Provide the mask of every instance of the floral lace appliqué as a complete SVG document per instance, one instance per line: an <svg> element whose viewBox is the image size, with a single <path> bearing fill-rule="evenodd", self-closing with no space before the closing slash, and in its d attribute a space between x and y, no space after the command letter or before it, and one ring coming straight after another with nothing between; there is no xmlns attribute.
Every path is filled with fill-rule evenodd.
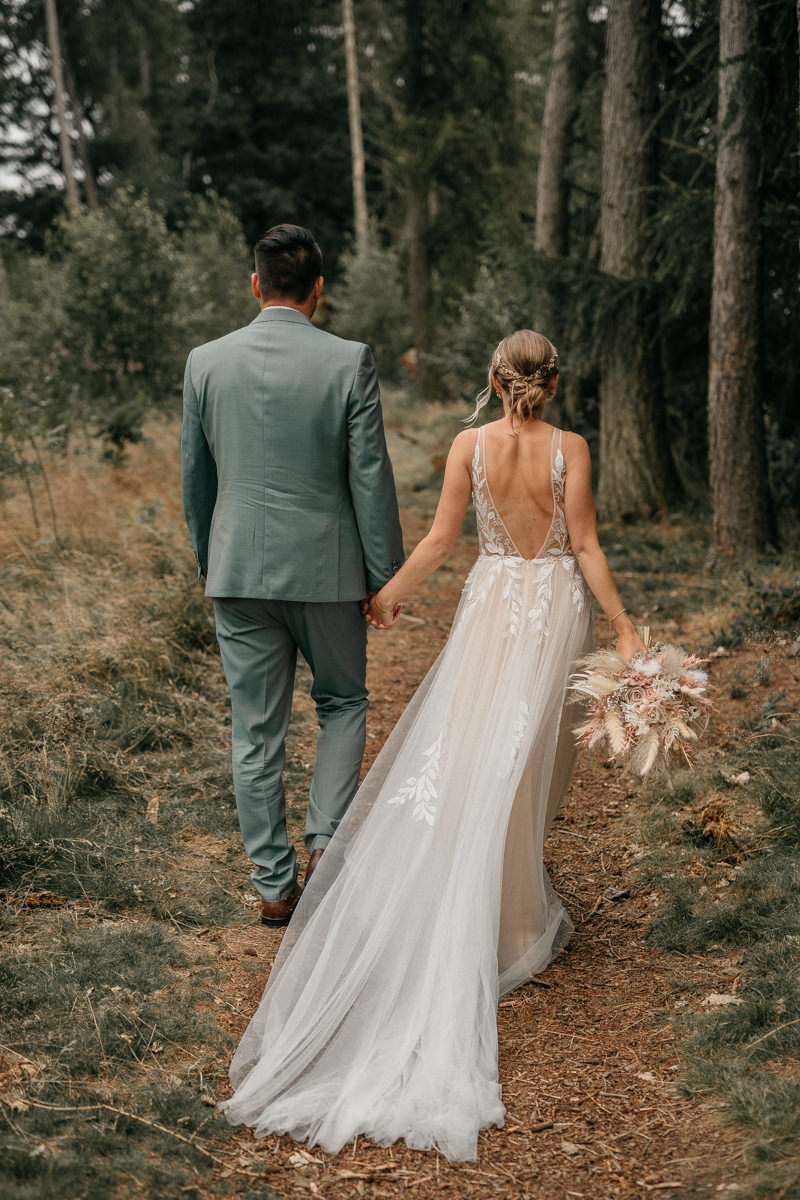
<svg viewBox="0 0 800 1200"><path fill-rule="evenodd" d="M556 566L556 557L542 564L534 595L534 603L528 614L528 626L531 634L539 640L543 640L549 635L549 618L552 600L552 591L553 573Z"/></svg>
<svg viewBox="0 0 800 1200"><path fill-rule="evenodd" d="M578 613L582 613L587 601L587 586L583 575L574 556L570 554L564 556L559 559L561 565L568 575L570 580L570 593L572 602Z"/></svg>
<svg viewBox="0 0 800 1200"><path fill-rule="evenodd" d="M482 556L467 578L464 588L465 605L468 610L484 602L499 579L502 583L502 599L507 602L506 611L506 619L503 634L504 639L517 637L521 631L523 604L522 600L523 572L524 560L514 556L493 554Z"/></svg>
<svg viewBox="0 0 800 1200"><path fill-rule="evenodd" d="M550 556L571 555L571 549L564 510L565 480L565 464L560 443L555 450L553 458L551 473L553 500L554 504L552 521L548 536L540 554Z"/></svg>
<svg viewBox="0 0 800 1200"><path fill-rule="evenodd" d="M483 429L478 431L472 463L473 502L475 510L480 548L482 553L492 555L504 555L519 556L519 552L510 537L495 507L487 482L481 454L481 444L483 440Z"/></svg>
<svg viewBox="0 0 800 1200"><path fill-rule="evenodd" d="M444 732L442 731L435 742L424 752L425 761L419 776L410 777L403 787L399 788L396 794L388 800L388 805L398 807L403 805L410 799L414 803L413 818L418 821L425 821L430 827L435 823L436 805L431 802L438 798L438 782L441 771L441 761L444 751Z"/></svg>

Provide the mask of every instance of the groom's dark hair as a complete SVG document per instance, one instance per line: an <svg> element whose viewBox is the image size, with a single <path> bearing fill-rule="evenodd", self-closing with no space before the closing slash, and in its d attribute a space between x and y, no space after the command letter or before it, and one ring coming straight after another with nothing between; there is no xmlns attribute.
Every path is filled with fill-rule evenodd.
<svg viewBox="0 0 800 1200"><path fill-rule="evenodd" d="M306 228L292 224L280 224L268 230L254 247L255 267L263 300L285 298L300 304L309 296L316 280L322 273L322 253L311 232Z"/></svg>

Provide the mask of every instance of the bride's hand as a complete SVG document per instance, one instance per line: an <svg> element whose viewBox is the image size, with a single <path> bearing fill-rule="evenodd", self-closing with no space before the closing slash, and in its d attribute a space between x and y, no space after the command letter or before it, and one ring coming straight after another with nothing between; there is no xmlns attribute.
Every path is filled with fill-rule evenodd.
<svg viewBox="0 0 800 1200"><path fill-rule="evenodd" d="M402 609L402 604L398 604L390 608L379 605L380 594L370 598L368 612L366 616L367 623L378 629L386 629L391 627L397 620Z"/></svg>
<svg viewBox="0 0 800 1200"><path fill-rule="evenodd" d="M635 654L641 652L646 652L646 646L642 639L631 623L629 628L623 630L617 635L616 651L629 663Z"/></svg>

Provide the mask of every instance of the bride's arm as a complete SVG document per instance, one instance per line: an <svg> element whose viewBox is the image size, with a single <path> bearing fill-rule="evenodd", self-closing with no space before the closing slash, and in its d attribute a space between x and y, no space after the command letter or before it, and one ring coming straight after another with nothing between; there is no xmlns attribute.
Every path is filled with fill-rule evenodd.
<svg viewBox="0 0 800 1200"><path fill-rule="evenodd" d="M457 435L448 455L441 495L430 531L418 544L401 568L370 601L368 621L380 629L394 624L403 598L412 591L446 559L457 539L467 510L471 492L470 464L474 449L475 431L467 430Z"/></svg>
<svg viewBox="0 0 800 1200"><path fill-rule="evenodd" d="M597 535L596 514L591 487L591 465L589 449L585 440L577 434L568 434L564 446L566 466L565 501L565 514L571 546L587 582L603 611L612 623L617 637L617 650L627 660L645 647L624 607Z"/></svg>

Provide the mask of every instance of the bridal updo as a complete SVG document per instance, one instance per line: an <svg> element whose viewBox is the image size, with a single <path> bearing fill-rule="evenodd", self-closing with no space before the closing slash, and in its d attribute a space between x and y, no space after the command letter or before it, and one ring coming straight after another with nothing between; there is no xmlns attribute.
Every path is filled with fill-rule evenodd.
<svg viewBox="0 0 800 1200"><path fill-rule="evenodd" d="M474 421L480 411L489 401L492 391L497 388L511 419L512 427L541 417L544 405L554 394L553 382L559 373L559 360L557 350L545 336L532 330L523 329L513 333L500 342L493 355L489 369L487 386L478 396L475 410L469 421Z"/></svg>

